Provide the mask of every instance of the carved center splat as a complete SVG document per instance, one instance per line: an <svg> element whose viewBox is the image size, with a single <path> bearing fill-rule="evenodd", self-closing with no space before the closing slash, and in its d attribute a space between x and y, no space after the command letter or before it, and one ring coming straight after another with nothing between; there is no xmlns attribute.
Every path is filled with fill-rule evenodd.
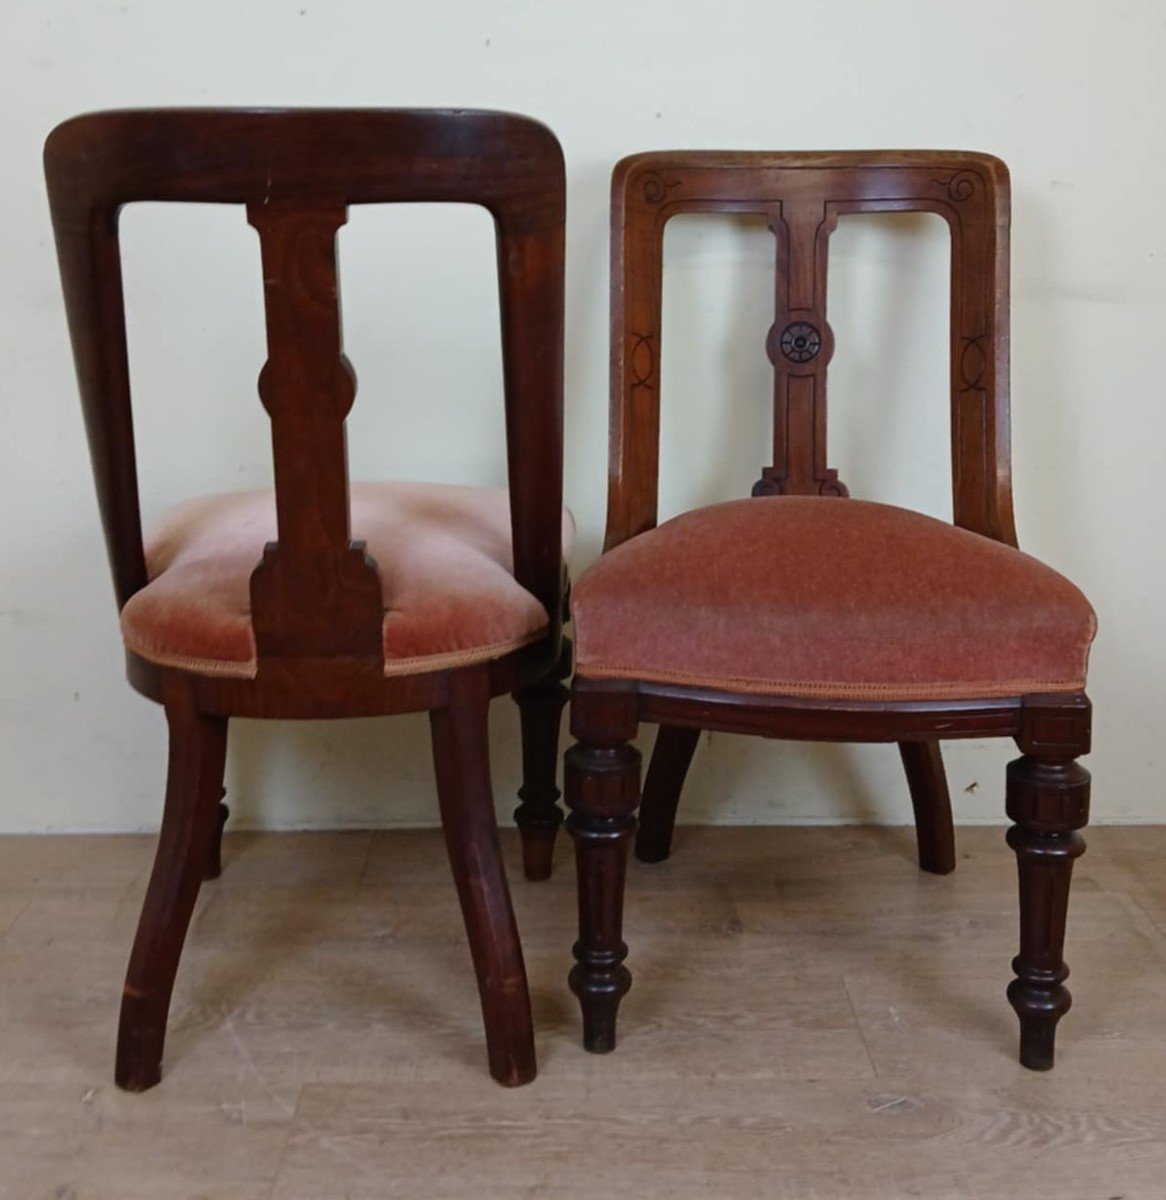
<svg viewBox="0 0 1166 1200"><path fill-rule="evenodd" d="M769 212L769 224L777 239L775 320L767 338L766 351L774 367L774 458L752 489L754 495L802 494L847 496L847 488L837 480L837 472L826 466L826 370L833 351L833 336L825 317L828 239L837 221L821 199L779 202Z"/></svg>
<svg viewBox="0 0 1166 1200"><path fill-rule="evenodd" d="M364 552L364 543L351 542L344 421L355 397L355 378L342 350L335 235L347 219L344 204L249 205L247 218L260 234L269 357L260 374L259 393L272 422L278 541L268 544L251 580L252 617L261 674L266 659L290 656L353 657L383 669L383 602L377 566Z"/></svg>

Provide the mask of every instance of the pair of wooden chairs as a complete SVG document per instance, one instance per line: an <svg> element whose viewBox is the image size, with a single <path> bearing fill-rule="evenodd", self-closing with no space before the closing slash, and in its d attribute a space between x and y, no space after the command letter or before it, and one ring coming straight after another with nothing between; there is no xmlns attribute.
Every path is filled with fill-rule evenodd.
<svg viewBox="0 0 1166 1200"><path fill-rule="evenodd" d="M517 813L528 879L547 878L560 814L555 778L559 721L572 662L562 632L570 519L561 508L564 164L554 135L528 118L484 112L156 110L85 115L58 126L46 144L46 169L66 306L132 686L164 705L171 739L164 821L122 997L116 1081L137 1091L158 1082L171 990L200 882L218 872L228 718L332 718L429 711L441 818L479 984L491 1074L505 1085L533 1079L535 1059L526 976L494 823L485 723L491 698L511 692L522 711L523 779ZM631 986L621 928L625 865L640 797L638 752L629 744L643 720L661 726L643 791L639 857L666 858L680 789L701 728L820 740L899 742L914 807L922 868L942 873L954 867L951 815L938 738L1014 736L1023 754L1007 771L1008 839L1020 860L1021 938L1008 995L1021 1020L1021 1062L1036 1069L1052 1066L1055 1024L1069 1007L1062 950L1071 869L1087 816L1090 709L1082 687L1094 616L1072 584L1016 550L1008 476L1008 174L997 160L973 153L646 154L623 161L614 178L612 446L606 554L577 583L572 602L577 644L566 788L579 877L580 934L570 983L582 1004L587 1049L611 1049L619 1000ZM509 491L348 481L343 426L356 389L341 346L334 242L351 203L467 202L487 207L497 223ZM242 203L261 240L268 350L258 389L273 426L274 491L197 499L171 512L146 540L139 510L117 230L118 208L136 200ZM826 368L834 345L825 314L828 236L843 212L938 212L952 227L951 403L954 525L847 496L826 458ZM656 527L662 243L666 220L685 210L764 214L777 240L777 315L766 346L775 371L774 456L747 499L698 510Z"/></svg>

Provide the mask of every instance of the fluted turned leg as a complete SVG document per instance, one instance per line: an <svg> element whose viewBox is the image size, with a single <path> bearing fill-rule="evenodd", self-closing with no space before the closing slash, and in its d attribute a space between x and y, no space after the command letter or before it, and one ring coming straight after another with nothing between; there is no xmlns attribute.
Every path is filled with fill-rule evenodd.
<svg viewBox="0 0 1166 1200"><path fill-rule="evenodd" d="M489 685L486 672L463 672L452 674L448 707L429 713L442 826L476 973L485 1028L490 1075L505 1086L521 1085L535 1078L536 1067L531 1010L524 962L497 834L489 766L487 728Z"/></svg>
<svg viewBox="0 0 1166 1200"><path fill-rule="evenodd" d="M1020 899L1020 951L1012 965L1016 976L1006 993L1020 1020L1020 1062L1034 1071L1053 1068L1056 1025L1070 1008L1071 996L1064 984L1069 972L1062 956L1073 861L1086 849L1080 830L1088 820L1090 774L1072 759L1043 759L1027 753L1009 764L1007 772L1007 814L1015 824L1008 830L1007 841L1017 855Z"/></svg>
<svg viewBox="0 0 1166 1200"><path fill-rule="evenodd" d="M651 863L664 861L669 857L679 801L685 778L700 737L701 730L684 727L663 725L659 729L644 782L635 847L636 858Z"/></svg>
<svg viewBox="0 0 1166 1200"><path fill-rule="evenodd" d="M945 874L954 871L956 865L952 808L939 742L930 738L923 742L899 742L899 751L907 778L914 814L920 868L928 873Z"/></svg>
<svg viewBox="0 0 1166 1200"><path fill-rule="evenodd" d="M165 807L157 850L128 967L120 1013L115 1076L118 1086L131 1091L144 1091L159 1082L169 1006L181 952L218 823L226 747L226 720L197 713L189 696L177 694L165 702L170 741Z"/></svg>
<svg viewBox="0 0 1166 1200"><path fill-rule="evenodd" d="M617 1011L621 1000L631 986L631 974L623 964L628 950L622 939L622 917L628 847L635 828L634 812L638 801L640 753L623 739L608 745L579 741L566 754L567 803L571 811L567 824L575 844L578 881L579 937L573 949L577 961L569 976L569 986L582 1004L585 1049L592 1052L606 1052L614 1049Z"/></svg>
<svg viewBox="0 0 1166 1200"><path fill-rule="evenodd" d="M520 712L523 766L523 781L518 793L520 802L513 815L522 839L524 874L529 881L547 880L551 875L554 846L558 829L563 820L563 813L557 802L561 794L556 784L561 713L570 693L559 680L556 672L533 686L514 693Z"/></svg>

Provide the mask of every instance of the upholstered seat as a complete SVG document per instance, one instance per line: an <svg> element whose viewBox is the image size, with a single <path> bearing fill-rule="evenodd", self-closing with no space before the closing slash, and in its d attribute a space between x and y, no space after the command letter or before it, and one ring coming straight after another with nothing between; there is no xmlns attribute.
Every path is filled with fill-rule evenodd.
<svg viewBox="0 0 1166 1200"><path fill-rule="evenodd" d="M623 678L766 694L843 699L969 699L1080 690L1097 621L1084 595L1064 577L1017 549L909 510L857 500L791 496L740 500L691 511L614 548L582 576L573 592L577 673L584 678Z"/></svg>
<svg viewBox="0 0 1166 1200"><path fill-rule="evenodd" d="M506 490L420 483L354 483L351 488L352 537L366 541L368 552L379 565L385 610L384 641L385 675L398 675L466 665L496 658L544 635L548 617L539 602L513 576L509 504ZM165 515L146 543L149 584L130 599L120 615L125 646L152 662L211 675L250 678L256 674L256 652L250 614L249 580L267 542L276 540L274 493L268 490L204 497L180 505ZM564 510L563 535L567 548L574 533L571 515Z"/></svg>

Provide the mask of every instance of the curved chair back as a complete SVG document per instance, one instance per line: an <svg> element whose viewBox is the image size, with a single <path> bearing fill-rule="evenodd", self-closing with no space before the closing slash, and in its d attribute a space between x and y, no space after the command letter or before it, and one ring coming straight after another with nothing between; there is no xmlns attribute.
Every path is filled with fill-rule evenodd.
<svg viewBox="0 0 1166 1200"><path fill-rule="evenodd" d="M190 110L117 110L77 117L55 128L45 146L45 168L67 311L105 535L119 606L147 583L137 482L118 235L119 208L137 200L243 204L261 240L268 354L258 387L272 425L278 540L268 545L250 583L259 662L278 658L383 660L381 592L376 565L351 538L344 422L355 395L355 380L342 351L335 240L350 204L415 201L477 203L492 212L497 231L511 516L516 579L546 606L554 639L561 621L561 497L564 172L561 150L552 132L533 120L509 114L455 110Z"/></svg>

